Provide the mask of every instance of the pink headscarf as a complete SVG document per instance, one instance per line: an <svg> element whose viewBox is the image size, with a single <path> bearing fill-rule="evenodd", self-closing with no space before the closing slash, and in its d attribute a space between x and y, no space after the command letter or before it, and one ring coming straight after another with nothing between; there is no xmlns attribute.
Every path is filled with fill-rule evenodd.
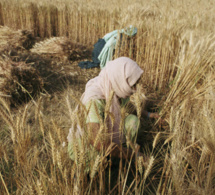
<svg viewBox="0 0 215 195"><path fill-rule="evenodd" d="M127 57L121 57L111 61L107 62L106 66L102 70L98 76L88 81L86 85L85 91L81 97L81 101L84 105L91 100L96 99L103 99L108 100L112 91L114 91L114 94L111 107L110 108L110 112L114 114L115 122L113 128L113 134L114 132L113 141L119 145L121 137L119 134L119 129L118 131L120 120L120 103L118 98L126 98L133 94L134 91L132 87L142 75L143 71L137 64L136 62ZM107 125L110 127L110 124Z"/></svg>

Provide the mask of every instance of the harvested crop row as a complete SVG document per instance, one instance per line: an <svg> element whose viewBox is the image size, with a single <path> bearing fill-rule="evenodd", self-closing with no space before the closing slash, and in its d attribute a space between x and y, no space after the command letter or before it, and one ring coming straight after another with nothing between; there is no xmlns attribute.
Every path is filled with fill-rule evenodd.
<svg viewBox="0 0 215 195"><path fill-rule="evenodd" d="M30 31L26 30L20 30L16 31L6 26L0 26L0 52L7 51L13 49L29 49L34 45L35 41L35 39Z"/></svg>
<svg viewBox="0 0 215 195"><path fill-rule="evenodd" d="M48 54L56 57L65 59L74 60L82 59L89 55L90 51L87 47L79 43L72 41L69 39L65 37L53 37L37 43L36 43L32 49L30 51L34 53L41 54Z"/></svg>
<svg viewBox="0 0 215 195"><path fill-rule="evenodd" d="M29 64L27 64L24 62L14 62L10 59L6 57L0 57L0 90L1 96L4 96L9 97L10 103L14 104L29 100L30 99L36 95L42 89L43 85L43 81L41 77L39 75L38 71Z"/></svg>

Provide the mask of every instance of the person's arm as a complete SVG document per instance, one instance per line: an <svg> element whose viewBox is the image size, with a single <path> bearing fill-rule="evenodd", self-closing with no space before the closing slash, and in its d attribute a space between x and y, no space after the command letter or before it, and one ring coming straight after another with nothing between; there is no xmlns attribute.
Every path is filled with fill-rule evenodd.
<svg viewBox="0 0 215 195"><path fill-rule="evenodd" d="M97 151L102 151L102 148L107 148L109 147L111 143L115 146L111 151L111 155L114 157L120 158L120 153L122 148L122 154L123 159L131 158L132 156L136 156L132 153L135 152L130 148L121 147L115 143L114 142L110 142L110 138L107 139L102 142L100 141L102 140L97 141L96 145L94 146L94 143L100 127L100 124L98 123L88 123L88 126L90 129L89 141L91 145L93 145ZM144 156L144 154L140 152L139 151L139 147L137 147L136 146L135 151L138 155L139 156Z"/></svg>
<svg viewBox="0 0 215 195"><path fill-rule="evenodd" d="M121 147L115 143L111 142L111 138L107 136L105 140L104 134L101 138L101 139L96 141L96 145L95 146L95 141L99 133L100 125L99 123L100 121L97 114L96 113L95 106L97 106L98 111L101 117L102 117L102 113L104 112L104 106L101 101L95 101L94 99L94 104L91 105L88 115L87 126L88 124L88 133L89 143L93 146L94 146L97 151L102 151L103 148L107 149L110 145L111 156L120 158L121 149L122 149L123 157L124 159L131 158L133 154L133 150L132 149L128 149L124 147ZM136 153L137 151L139 156L143 156L144 155L140 152L138 152L139 149L139 147L134 149ZM89 104L85 107L89 108L90 104Z"/></svg>
<svg viewBox="0 0 215 195"><path fill-rule="evenodd" d="M154 113L143 110L142 113L145 117L153 119L152 118L158 119L160 117L158 113L156 112Z"/></svg>
<svg viewBox="0 0 215 195"><path fill-rule="evenodd" d="M157 119L160 117L158 113L156 112L149 112L145 110L142 110L142 115L147 118L154 119L152 118ZM136 113L136 109L134 103L130 101L125 103L128 110L132 113Z"/></svg>

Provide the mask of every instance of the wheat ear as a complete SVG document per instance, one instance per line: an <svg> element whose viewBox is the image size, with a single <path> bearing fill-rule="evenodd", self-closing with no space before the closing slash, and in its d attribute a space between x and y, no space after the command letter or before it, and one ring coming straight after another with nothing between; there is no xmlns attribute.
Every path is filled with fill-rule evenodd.
<svg viewBox="0 0 215 195"><path fill-rule="evenodd" d="M141 155L138 159L138 161L137 166L138 164L138 169L141 175L142 175L143 171L143 168L144 160L142 156Z"/></svg>
<svg viewBox="0 0 215 195"><path fill-rule="evenodd" d="M157 133L153 141L153 145L152 143L153 146L153 150L155 147L156 146L161 134L161 132L160 132L158 133Z"/></svg>
<svg viewBox="0 0 215 195"><path fill-rule="evenodd" d="M145 170L143 179L144 179L145 181L148 176L153 166L154 160L155 160L153 156L151 156L149 160L149 162L147 166L147 169Z"/></svg>
<svg viewBox="0 0 215 195"><path fill-rule="evenodd" d="M57 164L58 166L61 171L62 172L63 172L63 168L62 163L60 152L57 150L56 154Z"/></svg>
<svg viewBox="0 0 215 195"><path fill-rule="evenodd" d="M96 160L95 158L95 162L92 169L90 176L91 180L93 179L97 171L98 166L100 161L100 155L97 155Z"/></svg>
<svg viewBox="0 0 215 195"><path fill-rule="evenodd" d="M56 163L56 159L55 146L55 142L50 132L49 131L49 136L51 148L52 158L54 166Z"/></svg>
<svg viewBox="0 0 215 195"><path fill-rule="evenodd" d="M7 112L10 113L10 108L7 102L5 101L7 100L3 100L5 99L0 97L0 101L3 107L6 108Z"/></svg>

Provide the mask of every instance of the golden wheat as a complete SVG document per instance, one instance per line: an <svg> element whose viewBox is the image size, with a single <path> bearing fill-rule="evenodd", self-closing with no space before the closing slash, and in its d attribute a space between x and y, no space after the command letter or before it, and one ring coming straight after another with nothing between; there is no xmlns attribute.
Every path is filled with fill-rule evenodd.
<svg viewBox="0 0 215 195"><path fill-rule="evenodd" d="M35 41L35 39L30 31L24 30L19 30L17 31L10 28L6 26L0 26L0 43L1 41L0 47L0 51L2 52L6 50L7 51L9 51L13 49L30 49L34 43Z"/></svg>
<svg viewBox="0 0 215 195"><path fill-rule="evenodd" d="M144 173L143 179L145 180L148 176L152 168L154 161L155 160L153 156L151 156L149 160L148 165Z"/></svg>
<svg viewBox="0 0 215 195"><path fill-rule="evenodd" d="M215 43L214 33L215 7L213 1L194 0L188 1L164 0L162 4L158 1L121 1L116 2L112 0L99 2L95 0L83 1L55 0L51 1L1 0L0 5L0 25L4 25L0 30L0 51L5 53L1 58L1 72L0 79L1 91L0 96L8 98L9 104L12 98L15 104L18 98L14 98L12 92L19 90L26 96L31 95L30 101L34 98L30 93L32 88L28 88L16 78L23 75L17 70L30 71L24 83L32 84L33 76L30 72L36 75L35 79L39 78L34 69L38 62L32 65L31 69L27 67L28 57L21 63L22 55L33 46L35 40L39 41L32 51L38 47L38 57L43 53L52 63L56 60L47 57L44 53L60 54L60 61L65 55L68 61L71 55L79 61L64 64L65 72L78 73L70 84L71 89L78 90L76 100L69 97L74 95L69 93L66 105L63 92L49 94L51 101L38 100L38 108L34 105L21 108L11 109L7 101L1 98L1 122L0 141L1 147L0 154L1 180L0 191L7 194L63 194L84 194L113 193L118 194L122 192L127 193L133 192L145 194L214 194L213 180L215 171L214 164L214 128L214 98L215 84L214 67L215 57L214 53ZM121 43L117 43L114 57L127 56L135 60L144 71L141 82L144 88L135 101L138 116L143 124L145 141L141 140L142 148L149 144L157 155L153 155L144 171L141 166L142 160L138 160L136 170L140 172L143 178L131 174L131 178L125 177L133 171L131 167L121 159L116 169L110 163L109 174L105 173L103 165L98 169L100 163L104 157L97 156L96 161L92 162L91 183L90 185L83 173L86 157L77 145L77 139L73 143L76 163L72 163L61 146L72 123L74 128L77 123L86 130L85 116L88 112L79 100L84 84L91 78L99 74L100 69L88 70L81 70L77 66L80 59L78 55L85 53L85 46L90 49L96 41L107 33L117 29L121 29L132 24L138 28L138 33L134 38L129 40L126 36L122 37ZM159 128L150 121L142 121L140 114L145 102L141 100L143 94L153 103L147 107L151 110L157 109L168 124ZM107 101L106 115L114 125L114 116L108 112L110 105ZM123 121L126 115L126 111L122 110L120 130L123 131ZM99 142L104 128L101 124L99 134L94 142ZM78 104L80 108L81 113L74 113L73 108ZM12 88L5 84L6 79L9 82L16 80ZM20 73L13 78L11 72L13 68ZM68 47L73 43L78 47L76 49ZM35 85L43 87L43 83L38 81ZM43 70L47 68L46 64L42 64ZM52 69L60 69L55 64ZM118 179L114 180L113 171ZM59 76L66 80L57 70ZM106 191L107 181L109 189Z"/></svg>
<svg viewBox="0 0 215 195"><path fill-rule="evenodd" d="M37 182L37 188L38 186L37 190L38 188L38 194L40 195L44 195L45 194L41 183L38 179Z"/></svg>
<svg viewBox="0 0 215 195"><path fill-rule="evenodd" d="M56 159L57 161L56 155L56 151L55 142L53 138L53 137L49 131L49 136L51 149L52 159L54 166L56 163Z"/></svg>
<svg viewBox="0 0 215 195"><path fill-rule="evenodd" d="M94 164L91 172L90 175L91 181L93 179L97 171L100 161L100 157L98 154L95 160L95 163Z"/></svg>

